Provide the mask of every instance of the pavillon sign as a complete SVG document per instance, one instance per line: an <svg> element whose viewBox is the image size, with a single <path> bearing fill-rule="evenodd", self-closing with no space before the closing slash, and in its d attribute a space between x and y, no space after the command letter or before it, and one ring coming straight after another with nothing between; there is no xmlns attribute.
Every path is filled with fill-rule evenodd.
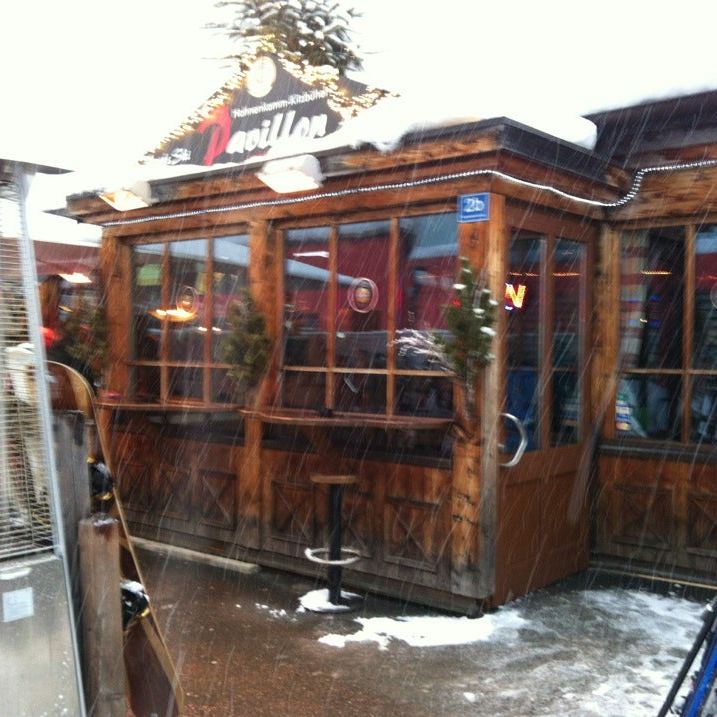
<svg viewBox="0 0 717 717"><path fill-rule="evenodd" d="M342 120L336 100L337 91L342 94L342 104L346 105L346 86L337 90L303 81L288 71L276 57L260 56L251 65L240 87L225 93L226 101L214 107L180 136L166 141L153 155L171 164L192 164L209 166L218 163L239 162L264 154L273 146L288 139L310 139L323 137L337 130ZM352 88L360 89L359 94L368 88L351 81Z"/></svg>

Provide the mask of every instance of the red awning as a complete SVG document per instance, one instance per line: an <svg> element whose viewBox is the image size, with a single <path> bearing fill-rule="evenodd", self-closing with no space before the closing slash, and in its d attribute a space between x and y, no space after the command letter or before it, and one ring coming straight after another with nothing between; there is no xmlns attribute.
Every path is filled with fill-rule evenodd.
<svg viewBox="0 0 717 717"><path fill-rule="evenodd" d="M99 247L72 245L50 242L35 241L34 245L37 273L40 278L53 274L70 274L77 273L84 274L90 277L94 274L97 268L99 256Z"/></svg>

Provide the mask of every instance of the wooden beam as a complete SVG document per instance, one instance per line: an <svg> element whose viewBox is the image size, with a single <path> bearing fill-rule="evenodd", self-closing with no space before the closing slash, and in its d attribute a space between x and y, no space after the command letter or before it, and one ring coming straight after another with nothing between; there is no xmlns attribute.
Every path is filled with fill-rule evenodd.
<svg viewBox="0 0 717 717"><path fill-rule="evenodd" d="M267 220L254 221L250 226L249 239L250 259L248 267L248 275L249 289L258 311L262 313L265 319L267 334L271 337L274 347L277 348L277 328L275 324L276 310L275 303L277 299L274 278L277 244L275 236L270 236L270 224ZM266 405L275 390L275 375L271 372L271 363L269 368L257 390L255 401L258 406Z"/></svg>
<svg viewBox="0 0 717 717"><path fill-rule="evenodd" d="M492 595L495 589L497 532L499 507L498 494L498 484L500 473L499 460L500 413L503 409L506 364L505 349L506 324L505 313L500 308L505 288L509 239L509 227L507 223L506 202L504 196L491 194L491 219L488 225L485 260L486 282L494 297L499 303L496 325L496 338L493 343L494 360L484 369L480 411L482 439L480 494L479 591L482 596Z"/></svg>
<svg viewBox="0 0 717 717"><path fill-rule="evenodd" d="M336 342L338 307L338 287L337 283L338 267L339 235L337 227L333 226L330 231L329 238L329 268L330 280L328 288L328 300L326 334L327 338L326 353L326 363L327 369L325 391L325 406L332 410L335 405L335 378L333 370L336 365Z"/></svg>
<svg viewBox="0 0 717 717"><path fill-rule="evenodd" d="M102 294L101 298L104 302L108 336L108 362L105 371L105 385L108 390L126 393L129 382L129 370L128 365L133 347L133 340L127 338L131 337L132 307L132 290L128 290L132 277L130 250L115 237L107 237L101 244L99 258L99 269Z"/></svg>
<svg viewBox="0 0 717 717"><path fill-rule="evenodd" d="M498 311L497 337L492 348L496 358L482 373L476 392L477 401L474 411L478 418L477 425L472 427L475 432L470 440L455 440L452 470L451 589L460 594L487 597L494 591L498 462L498 416L502 399L503 346L504 338L503 315ZM482 276L494 297L502 297L505 280L505 259L507 248L506 207L505 198L499 195L490 194L490 221L459 224L459 255L467 257L474 270Z"/></svg>
<svg viewBox="0 0 717 717"><path fill-rule="evenodd" d="M399 218L392 218L390 228L389 262L388 275L387 330L388 343L387 350L387 367L388 371L387 380L387 412L389 416L394 415L396 391L396 350L395 341L397 325L396 308L396 300L398 291L400 222Z"/></svg>
<svg viewBox="0 0 717 717"><path fill-rule="evenodd" d="M79 521L80 564L83 599L82 617L84 669L88 713L100 717L126 717L125 682L121 602L121 583L118 520L105 516L96 516Z"/></svg>
<svg viewBox="0 0 717 717"><path fill-rule="evenodd" d="M620 234L604 225L599 238L594 282L593 303L593 321L595 340L593 347L592 377L592 390L591 423L602 425L602 435L607 438L615 438L615 395L617 386L618 372L620 309Z"/></svg>

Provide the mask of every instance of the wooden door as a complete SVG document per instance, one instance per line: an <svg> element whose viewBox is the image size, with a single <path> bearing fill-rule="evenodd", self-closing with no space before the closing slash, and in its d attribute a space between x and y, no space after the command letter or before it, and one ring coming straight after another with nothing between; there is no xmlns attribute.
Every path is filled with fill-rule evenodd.
<svg viewBox="0 0 717 717"><path fill-rule="evenodd" d="M588 551L587 476L590 462L587 421L589 401L589 300L590 234L569 231L570 226L545 222L541 226L511 230L509 238L505 302L506 334L503 387L503 410L521 420L527 435L527 450L517 466L500 468L497 495L495 598L497 604L587 567ZM507 420L502 428L505 461L518 446L519 436L514 424Z"/></svg>

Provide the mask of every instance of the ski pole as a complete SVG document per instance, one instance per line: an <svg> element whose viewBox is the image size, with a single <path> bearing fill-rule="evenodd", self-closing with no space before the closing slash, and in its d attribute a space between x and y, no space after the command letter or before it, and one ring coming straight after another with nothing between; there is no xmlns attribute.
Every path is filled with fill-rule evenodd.
<svg viewBox="0 0 717 717"><path fill-rule="evenodd" d="M694 660L712 628L717 618L717 597L715 597L706 609L703 615L703 624L690 650L684 660L681 668L657 716L662 717L666 716L690 669Z"/></svg>

